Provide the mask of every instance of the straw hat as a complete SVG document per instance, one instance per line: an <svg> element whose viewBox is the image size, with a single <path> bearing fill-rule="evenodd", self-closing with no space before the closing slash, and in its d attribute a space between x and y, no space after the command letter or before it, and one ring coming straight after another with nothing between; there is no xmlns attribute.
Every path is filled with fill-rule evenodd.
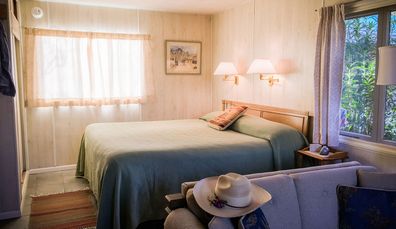
<svg viewBox="0 0 396 229"><path fill-rule="evenodd" d="M200 180L194 187L193 194L199 206L205 211L215 216L230 218L245 215L252 212L271 199L271 195L267 191L256 185L251 183L246 177L235 173L230 173L217 177L211 177Z"/></svg>

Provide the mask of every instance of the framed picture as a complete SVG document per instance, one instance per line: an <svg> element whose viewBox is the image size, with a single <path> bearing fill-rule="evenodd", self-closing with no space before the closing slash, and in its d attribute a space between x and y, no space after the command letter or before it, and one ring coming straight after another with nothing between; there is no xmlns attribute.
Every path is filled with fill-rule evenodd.
<svg viewBox="0 0 396 229"><path fill-rule="evenodd" d="M169 75L176 74L183 74L187 75L194 74L201 74L201 53L202 43L197 41L180 41L166 40L165 43L165 73Z"/></svg>

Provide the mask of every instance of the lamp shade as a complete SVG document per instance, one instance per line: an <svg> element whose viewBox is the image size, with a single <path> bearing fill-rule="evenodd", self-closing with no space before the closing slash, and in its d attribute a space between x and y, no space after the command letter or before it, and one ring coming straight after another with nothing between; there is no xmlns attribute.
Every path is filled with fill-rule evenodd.
<svg viewBox="0 0 396 229"><path fill-rule="evenodd" d="M233 75L238 74L237 70L234 64L230 62L220 62L220 63L217 67L214 73L214 75Z"/></svg>
<svg viewBox="0 0 396 229"><path fill-rule="evenodd" d="M264 59L255 59L250 66L247 72L247 74L273 74L276 72L274 67L270 60Z"/></svg>
<svg viewBox="0 0 396 229"><path fill-rule="evenodd" d="M396 84L396 47L394 46L387 46L383 47L379 47L379 59L378 68L377 85L391 85Z"/></svg>

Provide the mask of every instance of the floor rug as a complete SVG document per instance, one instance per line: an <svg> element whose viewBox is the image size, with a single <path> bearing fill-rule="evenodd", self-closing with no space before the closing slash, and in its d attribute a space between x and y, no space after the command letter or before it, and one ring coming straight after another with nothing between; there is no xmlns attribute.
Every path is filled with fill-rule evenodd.
<svg viewBox="0 0 396 229"><path fill-rule="evenodd" d="M96 209L94 196L90 190L79 191L45 196L32 197L31 211L30 218L29 228L34 229L47 229L82 228L87 228L96 226Z"/></svg>

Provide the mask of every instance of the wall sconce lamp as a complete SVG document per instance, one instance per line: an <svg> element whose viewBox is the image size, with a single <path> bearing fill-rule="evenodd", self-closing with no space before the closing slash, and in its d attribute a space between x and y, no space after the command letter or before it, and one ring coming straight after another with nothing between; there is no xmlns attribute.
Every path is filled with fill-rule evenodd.
<svg viewBox="0 0 396 229"><path fill-rule="evenodd" d="M238 73L236 68L234 64L230 62L220 62L220 63L217 67L214 73L214 75L222 75L224 76L223 81L233 81L236 86L238 83ZM233 78L230 78L230 76L233 76Z"/></svg>
<svg viewBox="0 0 396 229"><path fill-rule="evenodd" d="M247 74L260 74L260 80L268 80L269 86L272 86L275 82L279 82L279 79L274 77L273 75L269 75L267 78L263 76L265 75L263 74L274 74L276 73L275 69L273 65L269 60L263 59L255 59L250 66L247 72Z"/></svg>
<svg viewBox="0 0 396 229"><path fill-rule="evenodd" d="M396 59L396 46L387 46L383 47L379 47L379 61L378 68L377 85L395 85L396 83L396 67L395 63Z"/></svg>

